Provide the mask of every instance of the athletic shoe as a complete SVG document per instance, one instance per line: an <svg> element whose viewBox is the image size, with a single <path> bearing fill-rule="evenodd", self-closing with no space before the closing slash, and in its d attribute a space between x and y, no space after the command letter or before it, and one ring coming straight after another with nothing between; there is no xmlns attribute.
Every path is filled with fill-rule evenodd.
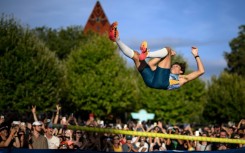
<svg viewBox="0 0 245 153"><path fill-rule="evenodd" d="M148 52L147 46L148 46L146 41L143 41L141 44L140 48L141 52L141 54L139 56L139 60L143 61L144 60L146 59Z"/></svg>
<svg viewBox="0 0 245 153"><path fill-rule="evenodd" d="M141 44L140 49L142 53L147 52L147 46L148 46L146 41L143 41Z"/></svg>
<svg viewBox="0 0 245 153"><path fill-rule="evenodd" d="M110 27L109 32L109 39L114 42L115 42L119 35L119 33L117 29L118 23L119 22L113 22Z"/></svg>

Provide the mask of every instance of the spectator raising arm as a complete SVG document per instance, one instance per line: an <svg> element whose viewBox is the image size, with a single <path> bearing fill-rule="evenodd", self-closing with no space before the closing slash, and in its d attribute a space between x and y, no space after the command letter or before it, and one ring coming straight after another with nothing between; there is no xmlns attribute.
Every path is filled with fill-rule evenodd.
<svg viewBox="0 0 245 153"><path fill-rule="evenodd" d="M13 139L15 139L15 142L13 144L14 147L18 148L20 147L20 143L19 139L17 135L17 130L19 129L15 128L11 128L10 130L10 134L9 135L5 140L5 138L1 138L3 139L0 143L0 148L4 148L9 147L10 144ZM7 134L7 129L5 129L6 131ZM5 137L4 135L1 137Z"/></svg>
<svg viewBox="0 0 245 153"><path fill-rule="evenodd" d="M36 106L32 106L32 110L31 110L33 115L34 121L38 121L38 119L36 113Z"/></svg>
<svg viewBox="0 0 245 153"><path fill-rule="evenodd" d="M59 112L61 109L61 105L60 107L57 103L56 108L56 115L54 120L54 124L57 124L59 119Z"/></svg>

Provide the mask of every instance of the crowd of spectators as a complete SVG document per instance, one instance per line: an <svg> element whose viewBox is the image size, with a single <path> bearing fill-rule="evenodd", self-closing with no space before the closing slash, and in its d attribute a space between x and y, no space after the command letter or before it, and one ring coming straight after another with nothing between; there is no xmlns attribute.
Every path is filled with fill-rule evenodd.
<svg viewBox="0 0 245 153"><path fill-rule="evenodd" d="M96 119L92 113L91 113L86 121L79 120L72 114L68 116L61 116L60 111L61 107L57 104L56 109L56 113L50 118L38 119L35 106L32 107L33 122L16 121L12 121L10 125L6 124L5 120L8 116L2 115L0 119L0 148L18 148L41 149L77 149L94 151L117 152L149 152L154 151L177 150L201 151L224 150L244 147L244 144L218 143L203 141L196 141L176 139L153 137L148 137L129 135L106 133L101 133L67 129L62 128L58 129L54 127L54 124L69 125L80 125L92 127L107 128L112 128L125 130L171 134L197 136L223 138L234 139L245 139L245 119L241 119L239 123L235 124L230 122L226 125L205 126L196 128L189 125L180 126L174 125L163 125L163 123L159 121L152 124L142 123L133 121L129 121L123 124L119 119L116 123L112 123L105 125L103 120Z"/></svg>

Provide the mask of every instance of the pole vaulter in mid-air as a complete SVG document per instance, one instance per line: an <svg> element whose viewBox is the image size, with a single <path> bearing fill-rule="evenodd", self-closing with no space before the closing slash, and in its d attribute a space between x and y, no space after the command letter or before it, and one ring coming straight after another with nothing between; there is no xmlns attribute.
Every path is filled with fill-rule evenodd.
<svg viewBox="0 0 245 153"><path fill-rule="evenodd" d="M156 51L149 51L147 47L147 42L145 41L142 42L140 47L141 53L136 52L130 48L120 40L119 35L118 28L117 30L118 23L114 22L110 27L109 34L109 39L117 44L119 48L125 55L133 60L146 85L151 88L167 90L177 89L188 82L193 80L204 74L205 70L202 62L198 53L198 47L190 47L197 64L197 70L185 75L185 63L180 63L176 62L171 65L171 57L177 54L170 47L166 47ZM148 63L144 60L147 58L152 58Z"/></svg>

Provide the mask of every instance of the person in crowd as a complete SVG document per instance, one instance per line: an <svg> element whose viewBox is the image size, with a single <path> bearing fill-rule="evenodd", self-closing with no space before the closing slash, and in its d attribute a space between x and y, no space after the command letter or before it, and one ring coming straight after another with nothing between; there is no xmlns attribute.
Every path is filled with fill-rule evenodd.
<svg viewBox="0 0 245 153"><path fill-rule="evenodd" d="M120 142L121 137L120 139L119 135L114 135L112 141L112 143L110 142L109 141L110 145L110 150L108 151L113 152L123 152L122 145Z"/></svg>
<svg viewBox="0 0 245 153"><path fill-rule="evenodd" d="M235 149L243 147L242 144L237 144L233 143L235 144L228 144L228 148L233 149ZM231 139L241 139L239 134L237 133L233 133L231 137Z"/></svg>
<svg viewBox="0 0 245 153"><path fill-rule="evenodd" d="M183 140L183 144L184 150L193 151L195 150L196 145L195 141L189 140ZM190 125L186 125L181 133L182 135L186 135L193 136L193 133ZM198 132L199 134L199 131Z"/></svg>
<svg viewBox="0 0 245 153"><path fill-rule="evenodd" d="M42 130L42 124L43 126L42 122L38 121L34 121L36 122L33 122L32 127L33 125L33 129L31 139L29 141L29 148L32 149L48 149L48 143L47 139L43 136L41 132Z"/></svg>
<svg viewBox="0 0 245 153"><path fill-rule="evenodd" d="M165 138L161 138L155 137L156 138L149 137L149 141L148 141L150 148L149 146L149 151L163 151L167 150L166 147L166 140ZM165 133L166 135L166 130L167 129L163 128L162 122L158 121L158 123L154 123L152 127L148 128L147 132L148 130L148 132L159 133Z"/></svg>
<svg viewBox="0 0 245 153"><path fill-rule="evenodd" d="M212 150L225 150L229 149L229 145L225 143L213 143L212 146ZM220 138L228 138L228 135L226 131L224 130L220 130L219 137Z"/></svg>
<svg viewBox="0 0 245 153"><path fill-rule="evenodd" d="M77 131L74 131L73 137L73 141L75 148L81 148L83 144L82 139L83 141L82 132L79 130L75 130Z"/></svg>
<svg viewBox="0 0 245 153"><path fill-rule="evenodd" d="M19 128L18 125L12 124L12 128L11 126L10 131L9 133L8 126L2 125L0 127L0 148L20 148L20 141L18 136L18 132Z"/></svg>
<svg viewBox="0 0 245 153"><path fill-rule="evenodd" d="M166 142L166 143L167 150L185 150L184 145L183 146L184 142L184 141L180 139L172 139L168 138ZM172 127L169 127L168 130L168 134L180 134L180 131L178 127L176 126Z"/></svg>
<svg viewBox="0 0 245 153"><path fill-rule="evenodd" d="M104 133L101 138L101 151L104 152L109 152L110 151L112 138L110 134L108 133Z"/></svg>
<svg viewBox="0 0 245 153"><path fill-rule="evenodd" d="M58 148L60 145L60 140L57 136L53 135L53 131L54 129L52 124L51 122L47 124L45 128L46 130L45 135L43 135L47 138L48 144L48 148L51 149L58 149Z"/></svg>
<svg viewBox="0 0 245 153"><path fill-rule="evenodd" d="M77 131L74 131L73 137L74 147L78 149L83 149L81 150L85 149L90 146L91 142L90 143L91 139L89 138L88 137L88 133L84 131L79 130L75 130ZM95 141L95 143L98 142L100 143L96 145L98 146L97 147L101 147L103 146L99 146L102 142L100 142L101 141L97 139L102 139L102 136L98 136L98 137ZM98 149L101 150L101 149L102 148Z"/></svg>
<svg viewBox="0 0 245 153"><path fill-rule="evenodd" d="M163 141L166 139L162 139L157 137L154 138L150 137L149 140L149 144L150 146L149 151L166 151L167 149L165 143L167 142Z"/></svg>
<svg viewBox="0 0 245 153"><path fill-rule="evenodd" d="M139 135L138 138L135 143L136 147L138 148L138 152L148 152L149 150L149 143L148 145L146 137L142 136L140 137Z"/></svg>
<svg viewBox="0 0 245 153"><path fill-rule="evenodd" d="M196 144L197 142L196 147L196 151L211 151L212 145L212 144L206 141L197 141ZM203 137L209 137L209 133L206 131L205 131L200 135Z"/></svg>
<svg viewBox="0 0 245 153"><path fill-rule="evenodd" d="M126 135L126 143L122 145L123 152L138 152L137 145L136 147L135 143L132 143L132 136L130 135Z"/></svg>
<svg viewBox="0 0 245 153"><path fill-rule="evenodd" d="M63 144L67 145L67 148L69 148L68 143L68 141L72 141L72 138L73 130L68 129L64 130L66 129L62 129L62 134L61 132L62 137L62 141L61 139L60 144L63 145Z"/></svg>
<svg viewBox="0 0 245 153"><path fill-rule="evenodd" d="M31 133L31 129L27 127L27 123L23 122L21 122L20 125L19 133L18 133L20 141L21 148L29 148L29 140Z"/></svg>
<svg viewBox="0 0 245 153"><path fill-rule="evenodd" d="M86 123L87 126L96 126L99 124L95 121L94 116L94 115L95 114L91 113L90 112L89 117Z"/></svg>
<svg viewBox="0 0 245 153"><path fill-rule="evenodd" d="M217 124L215 124L212 128L212 132L215 138L216 137L220 137L221 125Z"/></svg>
<svg viewBox="0 0 245 153"><path fill-rule="evenodd" d="M225 126L223 123L221 126L221 129L226 131L228 139L229 137L230 139L235 132L236 130L236 128L232 126Z"/></svg>
<svg viewBox="0 0 245 153"><path fill-rule="evenodd" d="M241 128L245 129L245 119L241 119L238 124L237 127L238 129Z"/></svg>

